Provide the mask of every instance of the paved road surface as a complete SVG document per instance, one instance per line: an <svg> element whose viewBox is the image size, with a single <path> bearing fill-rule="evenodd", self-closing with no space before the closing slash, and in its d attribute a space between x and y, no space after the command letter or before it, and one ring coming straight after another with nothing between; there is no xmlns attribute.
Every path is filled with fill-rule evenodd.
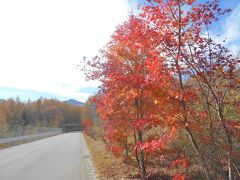
<svg viewBox="0 0 240 180"><path fill-rule="evenodd" d="M92 165L90 156L86 146L85 142L81 133L67 133L26 144L5 149L0 151L0 180L92 180L96 179Z"/></svg>

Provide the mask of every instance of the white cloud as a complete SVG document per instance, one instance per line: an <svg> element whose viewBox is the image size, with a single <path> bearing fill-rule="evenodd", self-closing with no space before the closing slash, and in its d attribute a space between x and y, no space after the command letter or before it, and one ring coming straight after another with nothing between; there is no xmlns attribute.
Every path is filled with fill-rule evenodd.
<svg viewBox="0 0 240 180"><path fill-rule="evenodd" d="M235 55L240 52L240 3L238 3L238 4L233 10L229 16L225 19L223 23L221 23L222 27L222 32L220 36L219 37L215 36L214 36L216 40L219 42L225 40L225 43L224 43ZM214 33L212 34L214 35Z"/></svg>
<svg viewBox="0 0 240 180"><path fill-rule="evenodd" d="M7 0L0 0L0 68L0 85L17 88L34 90L55 93L64 96L68 96L75 97L84 95L76 92L81 88L86 87L98 87L98 82L86 82L83 74L74 66L81 61L83 56L94 56L102 46L106 43L113 32L116 26L126 18L128 9L128 4L127 0L67 0ZM62 85L67 83L67 87Z"/></svg>
<svg viewBox="0 0 240 180"><path fill-rule="evenodd" d="M240 23L239 17L240 19L240 2L239 4L234 10L228 18L227 18L225 26L226 31L225 34L227 38L228 42L233 42L237 39L239 39L240 35L240 25L239 21Z"/></svg>

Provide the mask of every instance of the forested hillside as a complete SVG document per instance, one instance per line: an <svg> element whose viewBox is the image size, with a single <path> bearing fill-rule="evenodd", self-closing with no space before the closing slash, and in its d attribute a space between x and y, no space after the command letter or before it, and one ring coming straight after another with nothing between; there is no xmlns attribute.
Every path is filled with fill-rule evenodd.
<svg viewBox="0 0 240 180"><path fill-rule="evenodd" d="M55 99L45 99L41 98L36 101L21 102L19 98L14 99L8 99L0 102L0 122L2 129L9 131L17 131L18 128L24 129L24 126L26 130L29 127L61 127L65 124L73 123L74 124L80 124L80 108L76 106L71 105L64 102L59 101Z"/></svg>

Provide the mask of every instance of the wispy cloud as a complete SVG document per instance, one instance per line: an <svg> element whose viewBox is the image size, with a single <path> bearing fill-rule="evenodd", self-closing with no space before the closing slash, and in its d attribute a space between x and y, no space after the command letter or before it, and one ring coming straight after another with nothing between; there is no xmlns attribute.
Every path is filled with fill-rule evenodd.
<svg viewBox="0 0 240 180"><path fill-rule="evenodd" d="M236 3L237 2L232 3L237 6L232 7L232 12L227 16L220 20L220 21L215 27L211 34L218 42L222 42L224 39L224 45L228 47L235 55L239 53L240 51L240 2ZM228 4L225 3L224 5L228 7Z"/></svg>
<svg viewBox="0 0 240 180"><path fill-rule="evenodd" d="M226 42L229 47L235 54L239 52L240 52L240 2L238 5L233 11L230 16L226 19L224 27L225 31L224 36L226 38Z"/></svg>

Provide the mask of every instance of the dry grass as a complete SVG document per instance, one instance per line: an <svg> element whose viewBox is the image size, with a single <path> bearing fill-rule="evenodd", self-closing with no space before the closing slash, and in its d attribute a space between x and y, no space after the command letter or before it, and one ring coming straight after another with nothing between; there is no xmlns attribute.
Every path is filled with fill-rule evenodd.
<svg viewBox="0 0 240 180"><path fill-rule="evenodd" d="M123 179L137 179L139 178L135 178L133 177L137 177L138 173L137 168L128 164L122 163L124 162L120 159L115 157L110 153L106 150L105 143L100 139L94 140L86 135L84 135L88 148L92 156L92 160L95 168L98 179L102 180L111 179L118 179L116 180Z"/></svg>

